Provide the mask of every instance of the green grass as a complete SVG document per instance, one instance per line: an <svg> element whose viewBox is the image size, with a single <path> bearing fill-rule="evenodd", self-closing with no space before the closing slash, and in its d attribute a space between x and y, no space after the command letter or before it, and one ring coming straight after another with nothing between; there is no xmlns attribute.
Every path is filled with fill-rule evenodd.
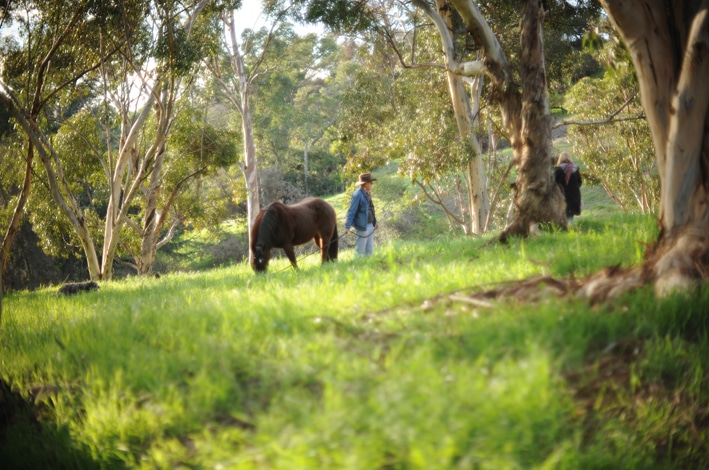
<svg viewBox="0 0 709 470"><path fill-rule="evenodd" d="M535 302L508 300L487 308L453 300L449 294L475 292L533 276L582 277L609 265L637 266L658 230L652 218L590 208L567 232L551 233L501 246L484 239L443 235L423 241L395 240L381 244L371 259L355 258L351 249L344 249L338 262L320 267L316 255L301 259L299 272L289 269L286 259L274 259L268 274L255 276L244 262L202 272L168 274L159 278L131 278L102 284L100 291L69 297L58 297L53 289L13 293L4 299L0 377L13 388L2 393L0 460L5 468L442 469L469 468L695 468L709 457L707 394L709 288L657 302L648 291L635 292L609 305L590 305L583 300L548 298Z"/></svg>

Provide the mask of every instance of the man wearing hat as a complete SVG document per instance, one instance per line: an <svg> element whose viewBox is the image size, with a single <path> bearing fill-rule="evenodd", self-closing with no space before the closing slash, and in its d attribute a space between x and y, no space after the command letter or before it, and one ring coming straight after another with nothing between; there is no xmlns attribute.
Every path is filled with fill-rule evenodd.
<svg viewBox="0 0 709 470"><path fill-rule="evenodd" d="M347 234L354 226L357 237L356 244L356 251L358 255L372 255L374 247L374 231L377 227L377 223L371 195L371 190L373 183L377 179L372 177L370 173L361 173L356 184L358 187L353 194L349 208L347 212L344 234Z"/></svg>

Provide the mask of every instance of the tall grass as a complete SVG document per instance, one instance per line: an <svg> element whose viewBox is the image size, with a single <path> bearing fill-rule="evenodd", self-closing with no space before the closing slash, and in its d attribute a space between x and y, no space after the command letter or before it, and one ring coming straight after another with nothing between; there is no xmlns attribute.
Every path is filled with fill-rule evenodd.
<svg viewBox="0 0 709 470"><path fill-rule="evenodd" d="M26 423L10 423L0 444L0 460L11 468L233 468L238 469L667 468L697 465L709 456L701 419L707 419L707 318L709 289L658 302L646 291L633 293L613 304L592 306L582 300L549 298L534 303L511 300L486 308L452 300L450 293L477 291L537 275L582 277L609 265L636 265L642 261L646 244L657 236L653 218L615 213L577 219L571 230L498 245L485 238L440 237L426 241L393 241L378 248L374 257L362 259L345 249L338 262L319 267L317 256L303 257L296 272L282 259L274 259L268 274L257 276L243 263L199 273L170 274L157 279L133 278L102 284L100 291L60 298L53 290L14 293L5 298L0 375L18 394L14 407L18 415L38 417L43 432Z"/></svg>

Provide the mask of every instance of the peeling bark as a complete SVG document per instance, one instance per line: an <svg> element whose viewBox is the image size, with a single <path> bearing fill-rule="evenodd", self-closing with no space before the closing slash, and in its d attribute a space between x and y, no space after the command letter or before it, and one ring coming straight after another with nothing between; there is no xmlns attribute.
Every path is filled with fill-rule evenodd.
<svg viewBox="0 0 709 470"><path fill-rule="evenodd" d="M646 264L633 270L599 277L594 283L596 290L607 290L604 285L625 286L608 292L609 297L644 283L653 281L658 297L677 290L686 290L700 281L709 279L709 134L708 130L709 92L704 81L709 74L709 2L666 2L658 0L641 0L627 1L601 0L603 5L630 52L640 84L641 102L646 113L655 148L661 186L660 215L660 232L656 245L648 251Z"/></svg>
<svg viewBox="0 0 709 470"><path fill-rule="evenodd" d="M514 221L499 235L502 242L511 236L527 236L532 225L539 223L551 223L563 228L567 227L564 196L554 181L552 173L551 136L551 116L549 111L544 57L542 24L544 15L541 2L536 0L524 1L522 12L521 37L522 77L523 83L521 103L521 124L518 148L514 149L518 172L515 184L515 195L514 199L516 215Z"/></svg>
<svg viewBox="0 0 709 470"><path fill-rule="evenodd" d="M526 0L522 3L521 48L523 89L513 82L510 66L496 37L472 0L451 0L451 4L456 8L471 34L485 52L484 71L492 79L494 100L499 104L504 124L508 132L517 171L514 202L515 218L499 237L502 242L513 236L528 236L531 227L547 223L566 228L565 203L563 195L553 180L551 150L551 118L548 106L547 86L544 61L542 25L544 14L541 0ZM477 64L462 64L456 69L458 73L479 73L480 68Z"/></svg>

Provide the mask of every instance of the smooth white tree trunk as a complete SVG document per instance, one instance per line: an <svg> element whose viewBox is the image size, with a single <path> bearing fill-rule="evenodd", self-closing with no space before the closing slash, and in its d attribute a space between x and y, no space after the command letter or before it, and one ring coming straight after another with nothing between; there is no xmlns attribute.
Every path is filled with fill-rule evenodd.
<svg viewBox="0 0 709 470"><path fill-rule="evenodd" d="M452 32L452 22L450 14L450 5L448 0L436 0L437 11L432 10L425 1L418 0L413 3L423 10L433 21L441 39L450 95L460 138L466 142L473 153L472 159L464 170L469 186L469 202L471 213L471 229L473 233L480 234L485 231L488 218L489 202L481 146L475 133L474 124L474 116L471 105L471 99L466 92L463 76L453 71L460 66L456 60Z"/></svg>
<svg viewBox="0 0 709 470"><path fill-rule="evenodd" d="M221 17L228 30L228 34L232 71L236 76L236 89L232 88L221 76L213 66L212 70L230 101L240 113L242 121L244 160L240 166L246 181L248 233L251 237L251 229L260 211L260 195L257 159L250 104L251 90L251 81L259 74L257 69L251 71L251 75L247 75L236 34L235 11L231 11ZM263 52L268 48L268 42ZM261 63L260 59L257 63Z"/></svg>

